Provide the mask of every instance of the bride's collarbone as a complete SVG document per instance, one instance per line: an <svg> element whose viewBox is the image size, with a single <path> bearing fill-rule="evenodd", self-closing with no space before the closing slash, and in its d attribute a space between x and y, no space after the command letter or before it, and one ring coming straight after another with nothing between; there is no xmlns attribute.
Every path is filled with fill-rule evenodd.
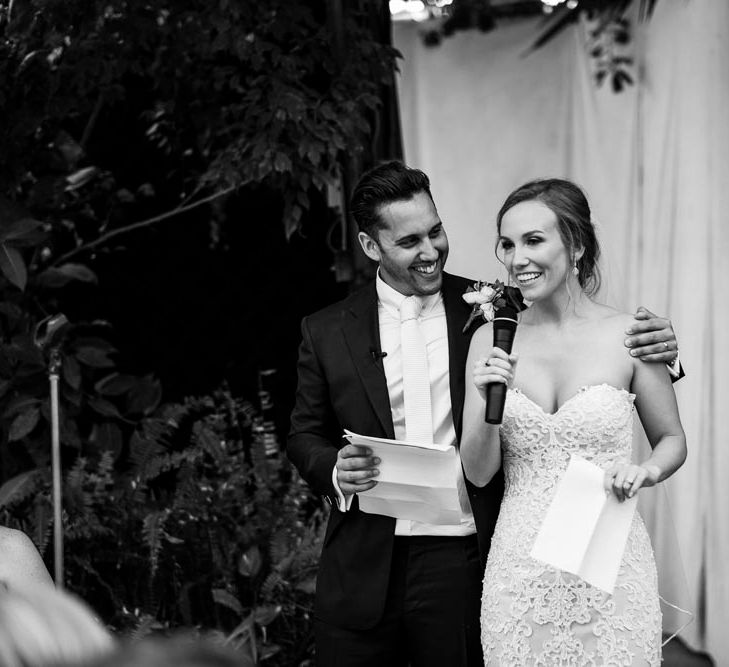
<svg viewBox="0 0 729 667"><path fill-rule="evenodd" d="M632 360L626 349L603 350L580 346L562 346L556 350L551 350L548 344L526 350L515 350L518 354L518 362L516 370L517 377L539 378L544 380L547 385L559 388L566 388L606 382L618 386L627 386L632 376Z"/></svg>
<svg viewBox="0 0 729 667"><path fill-rule="evenodd" d="M625 350L624 343L625 336L624 332L613 327L592 327L588 329L567 331L547 330L535 327L518 328L514 342L514 351L518 351L521 356L532 354L545 358L559 358L563 356L588 355L601 355L624 354Z"/></svg>

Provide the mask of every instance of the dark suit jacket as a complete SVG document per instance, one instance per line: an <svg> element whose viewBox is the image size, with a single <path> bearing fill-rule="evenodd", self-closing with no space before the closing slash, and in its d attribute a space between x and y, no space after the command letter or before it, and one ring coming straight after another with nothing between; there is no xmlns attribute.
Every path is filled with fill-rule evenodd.
<svg viewBox="0 0 729 667"><path fill-rule="evenodd" d="M372 354L380 349L376 287L374 282L347 298L304 319L298 366L298 387L287 446L287 455L314 491L330 499L336 498L331 477L345 428L370 436L395 438L383 362ZM377 623L384 609L394 537L395 518L359 512L356 497L349 512L344 513L332 508L324 542L318 577L315 614L324 621L342 627L365 629ZM470 339L475 327L464 334L462 330L472 308L460 298L472 281L444 273L442 291L447 320L450 372L450 394L456 434L460 437L465 387L465 365ZM497 516L503 490L503 480L500 475L484 488L467 485L478 533L480 551L484 564Z"/></svg>

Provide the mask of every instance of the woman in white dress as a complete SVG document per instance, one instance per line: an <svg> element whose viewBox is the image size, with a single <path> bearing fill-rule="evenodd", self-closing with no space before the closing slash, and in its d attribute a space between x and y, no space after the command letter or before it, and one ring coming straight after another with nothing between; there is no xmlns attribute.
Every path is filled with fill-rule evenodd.
<svg viewBox="0 0 729 667"><path fill-rule="evenodd" d="M486 665L660 665L661 621L654 556L646 530L637 512L632 524L612 596L575 576L529 557L530 550L557 485L573 453L598 465L605 471L605 489L622 500L673 475L686 458L686 444L668 371L663 364L645 363L625 354L624 335L633 318L591 299L599 284L596 264L599 248L585 196L577 186L560 178L530 182L510 194L498 215L499 250L509 275L532 305L520 315L512 356L493 346L491 324L483 325L473 336L469 356L474 381L467 383L461 455L466 476L481 487L503 466L505 492L486 567L482 599L482 643ZM502 426L483 423L487 383L502 382L509 386ZM636 465L631 463L632 423L634 405L653 449L649 458Z"/></svg>

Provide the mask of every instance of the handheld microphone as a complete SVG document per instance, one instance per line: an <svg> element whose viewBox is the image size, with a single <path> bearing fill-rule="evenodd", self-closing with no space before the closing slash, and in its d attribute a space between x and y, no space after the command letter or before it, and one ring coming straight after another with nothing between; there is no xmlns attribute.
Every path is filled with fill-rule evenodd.
<svg viewBox="0 0 729 667"><path fill-rule="evenodd" d="M516 309L508 305L496 310L493 322L493 345L510 354L518 322ZM495 382L487 385L486 390L487 399L485 413L485 422L491 424L501 424L503 416L507 387L505 383Z"/></svg>

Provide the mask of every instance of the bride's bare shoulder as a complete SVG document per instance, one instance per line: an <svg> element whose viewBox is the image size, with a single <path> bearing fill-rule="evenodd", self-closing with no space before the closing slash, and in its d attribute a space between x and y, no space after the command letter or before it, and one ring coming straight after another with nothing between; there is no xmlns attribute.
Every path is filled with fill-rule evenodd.
<svg viewBox="0 0 729 667"><path fill-rule="evenodd" d="M624 312L612 307L600 304L596 304L590 316L584 321L585 331L589 331L590 337L595 340L601 340L607 342L618 340L622 342L626 336L626 331L633 320L633 315L629 313Z"/></svg>
<svg viewBox="0 0 729 667"><path fill-rule="evenodd" d="M595 321L600 323L601 326L611 326L627 328L634 318L632 313L625 312L604 304L595 304Z"/></svg>

